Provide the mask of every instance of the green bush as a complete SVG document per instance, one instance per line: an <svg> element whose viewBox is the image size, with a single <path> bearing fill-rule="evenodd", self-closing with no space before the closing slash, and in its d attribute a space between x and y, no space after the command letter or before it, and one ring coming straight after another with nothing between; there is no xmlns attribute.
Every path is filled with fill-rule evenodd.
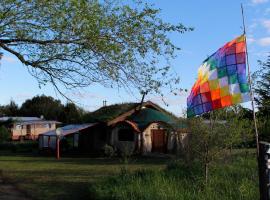
<svg viewBox="0 0 270 200"><path fill-rule="evenodd" d="M9 141L11 142L6 142L0 143L0 150L10 151L18 153L25 153L34 152L38 150L38 142L36 141L29 141L19 142Z"/></svg>
<svg viewBox="0 0 270 200"><path fill-rule="evenodd" d="M115 151L114 147L111 146L106 144L103 149L104 149L104 154L105 156L110 158L116 155L116 149Z"/></svg>
<svg viewBox="0 0 270 200"><path fill-rule="evenodd" d="M1 127L0 125L0 143L7 141L10 139L10 134L7 128L6 127L2 125Z"/></svg>

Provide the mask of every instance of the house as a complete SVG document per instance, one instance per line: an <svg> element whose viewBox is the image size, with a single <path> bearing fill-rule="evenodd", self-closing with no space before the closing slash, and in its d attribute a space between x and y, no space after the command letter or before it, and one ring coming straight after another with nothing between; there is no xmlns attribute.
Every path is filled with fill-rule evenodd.
<svg viewBox="0 0 270 200"><path fill-rule="evenodd" d="M14 140L36 140L40 134L51 130L55 130L56 129L56 125L61 123L55 121L45 120L41 118L35 117L0 117L0 122L4 123L8 123L8 127L11 135L11 139Z"/></svg>
<svg viewBox="0 0 270 200"><path fill-rule="evenodd" d="M166 153L171 152L182 147L188 132L187 126L183 120L180 120L172 114L150 101L148 101L141 104L139 103L131 103L117 104L108 106L104 106L93 112L88 114L87 119L90 124L81 127L79 131L74 130L68 133L69 137L75 138L76 133L78 137L76 144L78 144L78 151L86 153L101 152L106 144L111 146L121 152L126 151L133 153L137 153L144 154L156 152L161 153ZM50 134L57 135L54 133L50 132L40 135L40 137L47 136ZM40 148L42 148L42 144L40 142ZM42 140L47 141L47 138ZM75 125L79 127L81 125ZM67 127L63 127L65 130Z"/></svg>
<svg viewBox="0 0 270 200"><path fill-rule="evenodd" d="M130 151L137 152L143 154L158 152L159 153L166 153L171 152L183 145L183 140L187 135L187 127L185 123L180 121L177 117L152 102L149 101L142 104L134 104L133 108L108 121L107 123L111 128L110 139L109 144L113 146L122 151ZM100 109L109 109L105 107Z"/></svg>

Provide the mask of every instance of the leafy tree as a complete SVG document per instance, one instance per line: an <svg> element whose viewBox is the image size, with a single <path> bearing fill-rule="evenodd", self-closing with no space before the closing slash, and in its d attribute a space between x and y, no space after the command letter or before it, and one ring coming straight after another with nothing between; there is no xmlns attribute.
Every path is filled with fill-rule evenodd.
<svg viewBox="0 0 270 200"><path fill-rule="evenodd" d="M73 103L67 103L64 107L60 117L60 121L66 123L81 123L83 115L85 112L84 110L78 107Z"/></svg>
<svg viewBox="0 0 270 200"><path fill-rule="evenodd" d="M29 71L38 81L40 85L51 83L63 95L58 85L62 85L67 89L87 86L96 83L111 87L117 86L132 90L136 88L141 91L152 91L160 93L160 87L167 84L173 90L174 83L178 83L178 79L170 70L170 61L175 55L175 51L179 49L168 38L167 33L173 32L182 33L192 30L181 24L174 25L163 21L159 16L160 10L140 1L133 1L128 4L123 1L104 0L106 1L89 0L2 0L0 6L0 48L14 55L27 67Z"/></svg>
<svg viewBox="0 0 270 200"><path fill-rule="evenodd" d="M209 119L205 119L204 117L198 117L190 120L190 127L192 135L190 143L191 148L190 151L194 158L199 160L203 164L205 179L206 184L209 178L209 168L225 153L229 150L231 151L233 147L238 145L246 141L252 137L252 132L250 126L250 120L243 118L243 115L240 115L239 110L240 108L236 106L231 108L216 110L210 113Z"/></svg>
<svg viewBox="0 0 270 200"><path fill-rule="evenodd" d="M0 106L0 115L3 116L16 116L20 115L20 111L18 106L12 99L9 104L4 106Z"/></svg>
<svg viewBox="0 0 270 200"><path fill-rule="evenodd" d="M235 106L228 107L226 110L226 127L228 131L226 131L227 137L225 138L225 142L229 149L231 154L233 147L243 147L248 148L250 144L256 145L255 144L254 135L253 114L251 110L241 107L243 106L237 105L233 105Z"/></svg>
<svg viewBox="0 0 270 200"><path fill-rule="evenodd" d="M260 68L254 75L255 79L256 77L255 86L255 91L256 95L255 100L258 106L258 107L260 114L265 116L269 118L270 116L270 55L266 61L266 62L259 61L260 67Z"/></svg>
<svg viewBox="0 0 270 200"><path fill-rule="evenodd" d="M37 96L27 100L23 103L20 109L21 114L25 116L35 116L37 117L44 116L45 119L53 120L57 120L60 118L59 117L63 111L63 106L59 100L56 100L52 97L51 97L43 95L41 96Z"/></svg>
<svg viewBox="0 0 270 200"><path fill-rule="evenodd" d="M257 104L259 112L258 111L258 115L259 119L258 122L259 131L261 139L266 140L270 140L269 132L270 130L270 57L269 55L267 59L265 62L259 61L260 69L256 72L255 72L253 76L255 79L255 100Z"/></svg>

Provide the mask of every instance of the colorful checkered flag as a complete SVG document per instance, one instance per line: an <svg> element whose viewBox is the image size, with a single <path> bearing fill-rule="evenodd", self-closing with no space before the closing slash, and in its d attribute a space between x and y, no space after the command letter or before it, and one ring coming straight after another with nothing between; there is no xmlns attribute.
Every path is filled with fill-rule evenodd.
<svg viewBox="0 0 270 200"><path fill-rule="evenodd" d="M198 115L217 109L248 101L250 101L250 97L249 86L247 79L246 72L246 40L244 35L242 35L229 42L222 47L216 52L212 55L206 59L200 67L198 73L198 78L196 82L192 88L191 92L187 99L187 116L192 117Z"/></svg>

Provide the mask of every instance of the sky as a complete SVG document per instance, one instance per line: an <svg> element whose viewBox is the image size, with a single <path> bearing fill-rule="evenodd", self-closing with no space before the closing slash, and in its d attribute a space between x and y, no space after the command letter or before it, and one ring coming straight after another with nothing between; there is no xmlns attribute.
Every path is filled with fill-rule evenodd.
<svg viewBox="0 0 270 200"><path fill-rule="evenodd" d="M180 82L179 87L190 90L196 79L198 69L203 60L213 53L227 42L242 34L243 30L241 12L241 3L243 3L246 25L249 57L251 72L255 71L259 68L257 60L266 60L268 52L270 52L270 0L218 0L191 0L187 1L183 0L145 0L155 5L153 7L162 9L160 15L163 20L174 24L181 23L188 27L193 27L194 31L181 34L170 34L169 37L181 50L177 53L177 57L171 62L173 70L180 76ZM0 63L0 89L1 93L0 100L0 104L6 104L13 100L20 105L27 99L31 98L37 95L50 95L66 104L67 100L57 93L52 86L48 85L40 88L36 80L28 73L27 68L20 63L13 55L3 51L4 55ZM67 91L66 94L80 106L89 111L92 111L102 106L104 100L106 100L108 105L116 103L131 102L140 102L142 96L138 93L131 94L123 90L109 88L105 88L99 85L93 85L83 89L74 91ZM165 101L168 105L167 107L158 95L147 95L145 100L150 100L158 104L178 116L182 116L186 106L186 99L189 92L179 92L176 96L172 94L165 92ZM242 104L250 109L250 102Z"/></svg>

